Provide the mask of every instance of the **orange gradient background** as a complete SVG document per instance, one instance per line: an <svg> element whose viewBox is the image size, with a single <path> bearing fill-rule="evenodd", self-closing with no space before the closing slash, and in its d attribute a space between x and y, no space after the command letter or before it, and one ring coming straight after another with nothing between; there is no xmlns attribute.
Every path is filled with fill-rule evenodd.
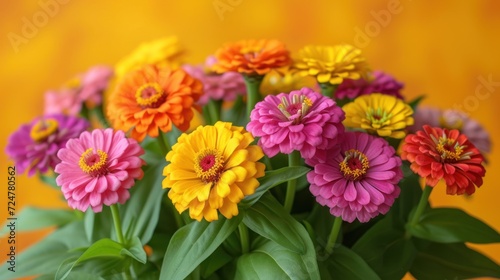
<svg viewBox="0 0 500 280"><path fill-rule="evenodd" d="M22 44L15 46L8 37L11 32L21 36L24 20L34 21L33 17L44 11L40 3L59 3L54 0L30 1L2 1L0 8L1 118L0 147L4 149L9 135L22 125L43 112L43 93L48 89L55 89L75 75L97 64L113 65L143 42L175 34L188 51L188 62L198 63L227 41L255 38L276 38L286 43L292 53L307 44L331 45L341 43L349 43L361 48L372 67L390 73L405 84L404 94L409 100L426 93L424 104L445 108L469 102L467 112L489 131L494 145L483 186L471 197L446 196L444 185L438 185L431 196L432 205L459 207L500 231L499 205L500 191L500 150L496 147L500 133L499 121L500 87L499 51L500 47L500 1L445 1L389 0L367 1L228 0L182 1L98 1L65 0L45 22L39 17L37 30ZM24 174L17 174L16 211L27 205L46 207L66 207L58 192L43 184L35 177L29 178ZM7 218L6 199L7 166L13 164L2 151L0 169L3 173L4 188L0 192L0 222ZM43 231L17 234L17 247L18 253L50 231ZM500 244L473 246L500 263ZM497 82L489 88L480 86L479 76ZM1 240L0 260L5 260L6 239ZM217 12L215 5L229 5L227 10ZM479 101L475 96L487 97Z"/></svg>

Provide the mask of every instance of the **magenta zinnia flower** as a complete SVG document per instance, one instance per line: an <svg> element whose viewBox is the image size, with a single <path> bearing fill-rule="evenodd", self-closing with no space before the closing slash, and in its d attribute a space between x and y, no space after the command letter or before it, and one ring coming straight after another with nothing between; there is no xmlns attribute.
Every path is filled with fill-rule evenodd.
<svg viewBox="0 0 500 280"><path fill-rule="evenodd" d="M353 99L359 96L374 93L380 93L393 96L398 98L403 99L403 97L400 92L404 86L404 84L396 80L391 76L381 71L374 71L372 74L371 80L360 79L356 80L348 79L344 79L337 89L335 93L335 98L338 99L345 99L343 98Z"/></svg>
<svg viewBox="0 0 500 280"><path fill-rule="evenodd" d="M401 191L397 185L403 176L400 167L402 163L401 159L395 155L395 150L384 139L361 132L346 132L342 137L339 144L325 151L325 162L315 157L305 161L314 168L307 175L311 193L316 196L317 202L330 208L330 213L335 216L342 217L343 221L351 222L357 219L361 222L366 222L377 215L387 213Z"/></svg>
<svg viewBox="0 0 500 280"><path fill-rule="evenodd" d="M75 77L65 85L58 91L50 90L45 93L45 114L60 113L71 115L78 115L82 108L83 104L90 108L101 104L103 92L105 91L113 74L113 70L106 66L96 66L89 69L86 73L80 74Z"/></svg>
<svg viewBox="0 0 500 280"><path fill-rule="evenodd" d="M344 112L336 104L332 99L325 97L309 88L303 88L300 90L293 91L288 94L282 92L276 96L269 95L262 101L257 103L250 116L250 121L246 128L255 136L260 137L259 144L267 156L271 157L275 156L278 152L289 154L294 150L298 150L303 158L310 158L314 156L317 149L327 149L335 145L337 141L337 137L344 132L344 126L341 124L345 117Z"/></svg>
<svg viewBox="0 0 500 280"><path fill-rule="evenodd" d="M222 74L211 72L209 70L214 63L215 57L208 57L204 66L183 65L182 67L188 74L202 82L204 89L203 88L204 93L198 101L198 104L203 105L207 104L210 99L215 100L234 101L238 95L246 94L246 88L244 80L240 73L228 71Z"/></svg>
<svg viewBox="0 0 500 280"><path fill-rule="evenodd" d="M31 123L23 125L15 132L10 135L6 149L6 154L14 160L16 167L21 174L28 169L28 176L31 176L37 172L44 173L48 172L50 167L52 170L60 161L57 157L57 153L66 143L69 139L77 137L90 126L86 120L77 117L55 114L53 115L48 115L34 119Z"/></svg>
<svg viewBox="0 0 500 280"><path fill-rule="evenodd" d="M124 204L130 196L129 190L134 184L134 179L140 179L144 176L141 168L146 162L139 157L145 152L135 139L126 138L123 131L114 131L109 127L108 129L96 129L91 132L83 132L79 138L69 140L65 147L56 154L62 161L55 167L55 172L60 174L56 180L69 204L72 208L84 211L91 207L94 212L101 212L103 204L108 206L118 203Z"/></svg>

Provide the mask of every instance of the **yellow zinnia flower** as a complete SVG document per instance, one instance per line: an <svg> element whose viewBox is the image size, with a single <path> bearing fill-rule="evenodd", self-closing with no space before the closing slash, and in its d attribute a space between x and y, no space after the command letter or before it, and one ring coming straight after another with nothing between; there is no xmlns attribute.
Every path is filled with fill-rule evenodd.
<svg viewBox="0 0 500 280"><path fill-rule="evenodd" d="M299 51L294 63L294 67L299 70L299 72L303 77L308 75L316 77L318 83L328 83L334 85L341 84L344 78L356 80L361 78L368 79L369 68L365 59L361 54L361 50L346 44L345 45L325 46L306 46Z"/></svg>
<svg viewBox="0 0 500 280"><path fill-rule="evenodd" d="M168 195L180 214L188 208L190 217L199 221L204 218L208 221L218 220L218 211L228 219L238 214L237 204L247 195L253 194L259 185L257 178L264 176L265 165L257 161L264 156L262 149L256 145L250 145L254 140L253 136L242 127L234 126L230 123L224 122L218 122L213 126L200 126L193 133L181 135L171 151L167 154L166 159L169 163L164 169L163 173L166 177L163 182L163 188L170 188Z"/></svg>
<svg viewBox="0 0 500 280"><path fill-rule="evenodd" d="M355 128L361 128L370 133L375 133L383 137L390 137L400 139L406 136L405 128L413 124L414 120L412 116L413 112L412 108L402 100L395 97L378 93L358 97L353 101L343 106L346 118L343 123L346 127Z"/></svg>
<svg viewBox="0 0 500 280"><path fill-rule="evenodd" d="M298 90L304 87L313 88L317 88L317 82L313 77L307 76L304 77L297 72L293 72L288 69L281 70L273 70L266 74L260 86L260 90L263 95L276 95L280 93L286 93L290 92L294 90Z"/></svg>
<svg viewBox="0 0 500 280"><path fill-rule="evenodd" d="M184 50L179 43L177 37L173 36L143 43L130 54L118 62L115 67L115 72L117 79L119 79L128 73L149 64L159 66L161 67L166 66L173 69L178 68L182 62L180 58L184 55Z"/></svg>

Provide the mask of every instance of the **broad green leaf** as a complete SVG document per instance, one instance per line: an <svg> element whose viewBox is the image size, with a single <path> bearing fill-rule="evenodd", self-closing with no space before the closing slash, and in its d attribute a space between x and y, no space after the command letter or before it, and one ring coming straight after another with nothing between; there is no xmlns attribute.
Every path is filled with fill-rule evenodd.
<svg viewBox="0 0 500 280"><path fill-rule="evenodd" d="M162 198L164 193L161 182L164 178L162 174L164 164L156 165L151 165L146 168L143 179L137 181L130 191L130 198L125 205L120 205L120 213L122 221L123 231L129 233L126 238L129 240L135 236L139 237L142 243L145 244L150 240L158 221Z"/></svg>
<svg viewBox="0 0 500 280"><path fill-rule="evenodd" d="M56 175L58 175L53 173L49 175L41 174L39 175L39 179L44 183L57 190L60 190L60 187L57 185L56 180Z"/></svg>
<svg viewBox="0 0 500 280"><path fill-rule="evenodd" d="M469 215L460 209L452 208L433 208L427 210L421 217L417 225L407 228L412 235L424 239L437 242L444 243L469 242L474 243L489 243L500 242L500 234L483 222Z"/></svg>
<svg viewBox="0 0 500 280"><path fill-rule="evenodd" d="M263 245L253 251L254 252L260 252L270 256L285 273L289 279L320 279L318 265L316 259L316 252L310 240L306 254L301 255L282 246L268 239Z"/></svg>
<svg viewBox="0 0 500 280"><path fill-rule="evenodd" d="M258 179L260 184L255 193L244 198L239 204L240 207L248 207L254 204L265 193L270 189L282 183L289 181L289 180L298 178L302 176L307 173L310 169L306 167L302 166L296 166L292 167L286 167L271 171L266 172L265 176Z"/></svg>
<svg viewBox="0 0 500 280"><path fill-rule="evenodd" d="M446 244L433 242L424 248L418 248L419 251L409 272L417 279L434 279L438 280L445 279L468 279L480 277L489 277L500 278L500 266L485 256L461 243Z"/></svg>
<svg viewBox="0 0 500 280"><path fill-rule="evenodd" d="M209 277L210 276L216 271L228 263L233 260L233 257L227 253L225 251L222 247L219 247L211 254L209 258L202 262L200 266L200 273L201 275L204 279Z"/></svg>
<svg viewBox="0 0 500 280"><path fill-rule="evenodd" d="M61 209L47 209L29 206L25 206L19 213L17 218L19 227L15 230L22 231L28 231L40 229L53 226L60 227L67 224L80 219L73 210ZM3 235L8 232L8 228L3 225L0 235Z"/></svg>
<svg viewBox="0 0 500 280"><path fill-rule="evenodd" d="M249 228L260 235L269 239L291 250L300 254L306 254L306 245L304 240L310 240L310 237L304 227L291 216L285 210L281 204L269 194L266 194L246 211L243 221Z"/></svg>
<svg viewBox="0 0 500 280"><path fill-rule="evenodd" d="M91 244L101 239L106 238L115 238L115 230L114 232L112 213L111 215L110 207L103 207L102 212L98 213L94 213L93 211L89 210L85 212L84 221L85 233L87 237L88 243Z"/></svg>
<svg viewBox="0 0 500 280"><path fill-rule="evenodd" d="M81 220L69 224L55 231L42 240L20 253L16 258L16 277L24 277L33 275L48 274L54 274L57 270L59 265L67 258L72 255L68 251L76 248L89 246L88 245ZM10 266L7 262L0 269L0 279L10 279L12 276L11 272L6 269Z"/></svg>
<svg viewBox="0 0 500 280"><path fill-rule="evenodd" d="M80 256L76 260L73 258L68 259L62 263L57 272L55 279L66 279L71 272L74 267L86 261L97 258L107 258L114 259L118 262L120 262L126 258L121 254L124 245L110 239L101 239L93 244ZM102 263L102 259L98 261Z"/></svg>
<svg viewBox="0 0 500 280"><path fill-rule="evenodd" d="M290 279L287 275L273 259L269 255L259 252L254 252L249 254L245 254L238 258L237 265L236 274L234 279L240 280L271 279ZM294 279L300 279L298 278L291 278Z"/></svg>
<svg viewBox="0 0 500 280"><path fill-rule="evenodd" d="M353 251L363 258L370 267L383 279L401 279L409 269L416 255L416 251L411 239L405 237L405 232L401 230L393 228L390 217L386 217L372 227L356 242L352 248Z"/></svg>
<svg viewBox="0 0 500 280"><path fill-rule="evenodd" d="M336 247L335 246L333 253L324 261L320 261L319 264L322 279L371 279L381 279L360 256L353 251L341 245Z"/></svg>
<svg viewBox="0 0 500 280"><path fill-rule="evenodd" d="M93 274L82 272L74 272L66 279L71 280L109 280ZM34 279L37 280L54 280L56 275L52 274L45 274L47 275L42 275Z"/></svg>
<svg viewBox="0 0 500 280"><path fill-rule="evenodd" d="M171 239L164 258L161 271L160 279L184 279L202 262L212 254L219 246L237 227L243 218L243 212L239 215L227 220L225 217L219 217L219 220L208 222L204 220L200 222L194 221L178 230Z"/></svg>

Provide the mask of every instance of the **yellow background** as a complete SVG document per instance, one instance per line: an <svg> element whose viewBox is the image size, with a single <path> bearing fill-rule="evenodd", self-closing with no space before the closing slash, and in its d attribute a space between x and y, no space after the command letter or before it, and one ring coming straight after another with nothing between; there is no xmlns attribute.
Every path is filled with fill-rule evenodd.
<svg viewBox="0 0 500 280"><path fill-rule="evenodd" d="M253 38L276 38L284 41L293 53L306 44L328 44L349 43L361 48L373 69L380 69L392 74L406 85L403 93L409 100L424 93L428 96L424 103L446 108L469 102L468 113L483 124L490 133L494 143L498 142L500 131L498 123L500 98L500 84L487 89L477 87L481 84L478 77L500 82L499 58L500 42L500 3L496 1L426 1L410 0L392 1L386 0L370 1L226 0L177 1L99 1L65 0L63 5L53 0L31 1L10 1L2 0L0 9L1 123L0 147L5 148L7 136L21 125L42 113L43 94L47 89L56 88L75 74L83 71L96 64L114 64L142 42L176 34L189 52L188 62L200 62L225 42ZM500 230L499 206L500 188L500 150L494 146L483 187L470 198L445 196L445 188L441 185L432 193L431 200L434 205L459 207ZM65 207L59 193L40 183L38 179L19 174L17 182L17 210L26 204L47 207ZM24 19L37 24L23 43L17 46L11 42L12 33L23 36ZM474 246L500 263L500 244ZM31 242L48 231L17 235L18 248L24 248ZM0 190L0 221L6 220L6 187ZM57 9L44 20L44 9L40 3L53 3ZM7 165L12 164L1 152L1 167L6 185ZM5 239L1 239L1 260L5 259ZM217 12L215 6L224 6L229 9ZM358 37L361 31L367 36L362 40Z"/></svg>

